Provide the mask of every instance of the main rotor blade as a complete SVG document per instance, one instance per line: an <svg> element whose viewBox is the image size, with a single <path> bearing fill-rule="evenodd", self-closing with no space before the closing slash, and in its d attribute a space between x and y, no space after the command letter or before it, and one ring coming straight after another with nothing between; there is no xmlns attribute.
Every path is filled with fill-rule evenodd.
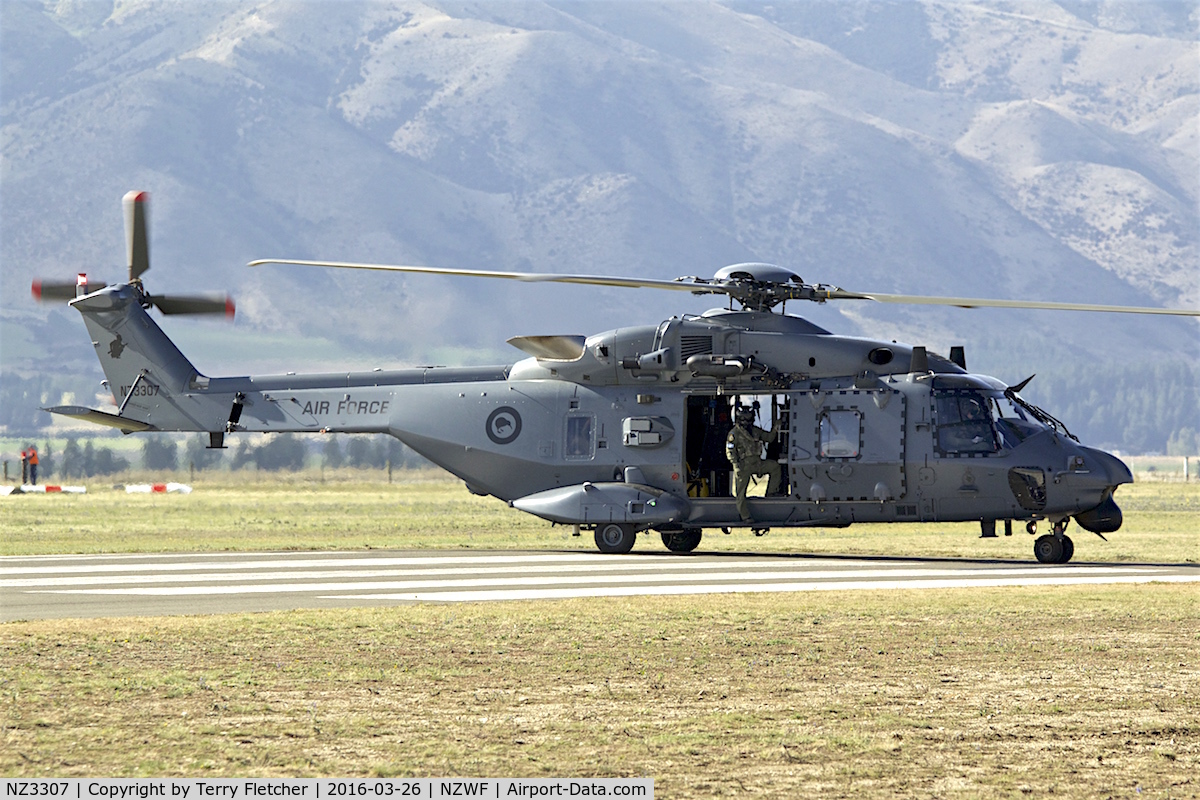
<svg viewBox="0 0 1200 800"><path fill-rule="evenodd" d="M147 296L146 299L159 309L164 314L222 314L231 318L235 315L235 304L230 296L217 292L192 295L183 295Z"/></svg>
<svg viewBox="0 0 1200 800"><path fill-rule="evenodd" d="M363 263L314 261L283 259L261 259L247 263L251 267L267 264L276 264L387 271L506 279L527 282L550 282L634 288L655 288L690 292L719 290L719 286L711 286L694 279L664 280L588 275L494 271L420 266L390 265ZM689 280L698 281L694 283L685 282Z"/></svg>
<svg viewBox="0 0 1200 800"><path fill-rule="evenodd" d="M261 259L249 262L249 266L276 264L309 266L508 279L526 282L549 282L635 288L652 288L701 293L736 294L737 282L709 280L693 277L666 280L590 275L493 271L435 267L280 259ZM812 293L804 298L818 301L856 299L889 303L951 306L964 308L987 307L1126 313L1187 316L1200 316L1200 310L1013 300L943 297L854 292L824 285L809 287L784 283L786 289L809 289Z"/></svg>
<svg viewBox="0 0 1200 800"><path fill-rule="evenodd" d="M989 307L1120 313L1131 313L1186 316L1200 316L1200 309L1179 309L1054 302L950 297L941 297L872 293L860 293L834 288L827 296L830 300L847 299L864 299L887 303L952 306L963 308Z"/></svg>
<svg viewBox="0 0 1200 800"><path fill-rule="evenodd" d="M130 191L123 198L123 205L126 227L126 240L130 283L137 280L149 267L146 209L148 198L148 192Z"/></svg>

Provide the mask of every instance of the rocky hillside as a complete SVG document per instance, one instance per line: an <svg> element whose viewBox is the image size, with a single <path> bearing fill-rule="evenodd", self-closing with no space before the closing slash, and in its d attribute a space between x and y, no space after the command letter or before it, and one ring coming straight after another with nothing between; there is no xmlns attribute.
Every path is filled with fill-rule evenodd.
<svg viewBox="0 0 1200 800"><path fill-rule="evenodd" d="M514 334L596 331L704 309L713 301L639 291L499 285L495 282L243 266L254 257L290 257L649 276L707 275L728 263L757 259L790 266L805 278L862 290L1174 306L1200 306L1200 15L1195 4L1172 2L507 3L201 2L9 2L0 21L4 372L94 370L82 326L66 314L30 305L26 288L32 276L83 271L112 280L124 269L120 196L131 187L151 191L152 289L229 289L240 302L236 325L170 321L184 349L209 373L513 359L502 340ZM1194 364L1200 329L1191 321L986 310L884 308L847 304L834 308L788 308L836 331L904 339L942 349L964 342L973 367L1013 380L1066 363L1114 376L1127 363Z"/></svg>

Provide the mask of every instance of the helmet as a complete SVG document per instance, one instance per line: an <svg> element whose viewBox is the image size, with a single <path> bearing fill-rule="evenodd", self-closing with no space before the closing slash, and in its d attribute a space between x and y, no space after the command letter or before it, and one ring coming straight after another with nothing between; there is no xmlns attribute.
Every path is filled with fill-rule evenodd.
<svg viewBox="0 0 1200 800"><path fill-rule="evenodd" d="M754 412L751 408L739 407L736 413L736 420L737 424L747 426L752 425L754 421Z"/></svg>

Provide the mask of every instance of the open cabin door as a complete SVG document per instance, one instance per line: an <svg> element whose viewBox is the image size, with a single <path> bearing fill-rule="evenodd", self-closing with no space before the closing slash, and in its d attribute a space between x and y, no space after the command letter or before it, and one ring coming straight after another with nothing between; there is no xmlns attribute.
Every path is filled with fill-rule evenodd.
<svg viewBox="0 0 1200 800"><path fill-rule="evenodd" d="M788 454L791 494L796 500L814 502L887 502L902 499L907 491L905 468L906 397L901 393L882 387L877 389L807 390L790 393L790 446Z"/></svg>

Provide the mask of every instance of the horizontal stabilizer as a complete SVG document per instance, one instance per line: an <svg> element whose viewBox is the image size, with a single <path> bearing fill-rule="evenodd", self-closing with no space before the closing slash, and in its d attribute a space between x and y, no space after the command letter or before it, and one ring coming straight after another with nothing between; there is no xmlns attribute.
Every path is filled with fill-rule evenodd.
<svg viewBox="0 0 1200 800"><path fill-rule="evenodd" d="M156 428L150 424L82 406L57 406L41 409L46 411L102 425L119 429L126 433L156 430Z"/></svg>

